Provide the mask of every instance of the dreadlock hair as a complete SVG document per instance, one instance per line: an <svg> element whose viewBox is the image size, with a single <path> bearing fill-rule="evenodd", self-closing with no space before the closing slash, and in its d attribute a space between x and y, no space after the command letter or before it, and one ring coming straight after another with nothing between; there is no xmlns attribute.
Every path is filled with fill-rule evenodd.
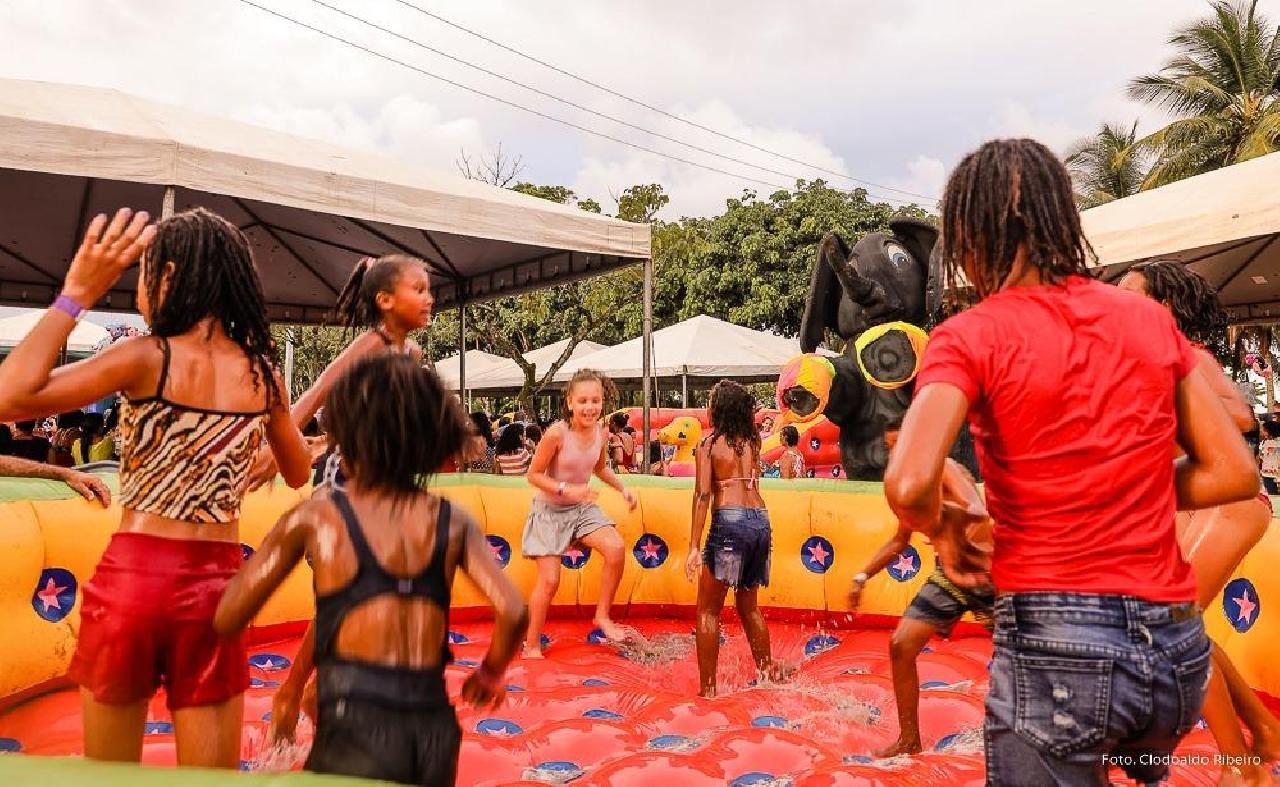
<svg viewBox="0 0 1280 787"><path fill-rule="evenodd" d="M168 337L183 334L208 316L217 319L224 331L243 351L249 359L255 386L266 388L269 407L277 402L280 394L275 381L272 340L261 285L246 238L234 225L213 212L197 207L174 215L158 223L154 240L145 253L144 284L152 309L150 328L152 335Z"/></svg>
<svg viewBox="0 0 1280 787"><path fill-rule="evenodd" d="M329 435L360 486L401 497L417 493L424 477L436 472L448 458L458 455L469 435L468 419L460 402L441 382L436 374L404 354L377 354L360 359L334 385L325 402Z"/></svg>
<svg viewBox="0 0 1280 787"><path fill-rule="evenodd" d="M709 419L713 431L712 438L723 437L739 456L746 446L750 446L754 455L760 451L760 438L754 423L755 401L743 386L735 382L721 379L712 389L709 399Z"/></svg>
<svg viewBox="0 0 1280 787"><path fill-rule="evenodd" d="M426 267L422 259L400 254L392 254L376 258L365 257L358 262L339 295L334 314L338 321L347 328L353 330L372 328L380 322L381 316L376 300L378 293L393 292L400 277L406 269L412 266Z"/></svg>
<svg viewBox="0 0 1280 787"><path fill-rule="evenodd" d="M1150 296L1165 305L1172 313L1179 329L1186 337L1207 347L1216 354L1226 353L1226 330L1228 316L1219 299L1218 293L1202 276L1176 261L1160 260L1135 265L1128 270L1143 275Z"/></svg>
<svg viewBox="0 0 1280 787"><path fill-rule="evenodd" d="M618 399L618 392L616 386L608 376L597 370L588 368L584 368L576 371L566 385L564 391L561 416L567 422L572 420L572 412L569 405L575 385L588 382L595 382L601 385L602 391L602 410L607 409Z"/></svg>
<svg viewBox="0 0 1280 787"><path fill-rule="evenodd" d="M1045 146L1031 139L1003 139L987 142L960 162L950 176L942 201L942 263L949 289L957 284L966 261L972 261L973 282L979 300L999 291L1011 272L1018 248L1025 247L1027 263L1039 271L1044 282L1057 284L1070 275L1088 275L1087 260L1096 255L1083 233L1069 175L1059 159Z"/></svg>

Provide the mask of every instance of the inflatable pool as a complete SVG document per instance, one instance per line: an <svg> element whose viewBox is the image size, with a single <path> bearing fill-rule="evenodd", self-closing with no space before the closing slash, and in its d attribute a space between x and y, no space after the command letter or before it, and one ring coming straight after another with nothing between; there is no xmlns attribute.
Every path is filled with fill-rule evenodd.
<svg viewBox="0 0 1280 787"><path fill-rule="evenodd" d="M772 583L762 591L777 656L800 665L794 680L782 686L752 685L751 661L740 629L727 609L720 677L723 696L711 701L696 699L690 612L696 590L684 577L691 480L632 476L641 504L629 513L621 499L606 490L601 504L617 521L631 553L620 591L618 616L639 627L653 642L649 648L623 653L600 643L589 622L601 565L588 551L572 550L562 558L568 570L554 603L546 662L516 662L508 674L509 701L497 711L458 710L465 732L460 758L459 785L565 783L599 785L754 785L982 784L981 726L990 642L978 626L962 624L952 640L932 642L920 663L924 755L875 761L868 754L897 736L887 656L887 632L934 565L929 546L917 541L868 586L860 615L849 615L845 599L849 581L895 526L877 485L843 481L766 481L762 488L775 525ZM206 785L226 782L226 774L149 770L64 759L82 752L78 696L63 680L78 629L80 592L118 520L118 513L89 505L53 482L0 479L0 752L0 784ZM265 607L252 632L252 686L247 695L241 766L250 771L287 771L301 764L311 730L304 719L297 748L273 748L265 741L273 690L290 667L302 626L311 614L310 578L301 568ZM1273 528L1205 616L1211 633L1264 698L1280 695L1280 659L1274 658L1280 619L1270 608L1280 594L1265 567L1280 560L1280 532ZM519 538L531 492L522 479L450 474L434 480L439 491L480 519L494 557L526 592L534 580L533 566L519 557ZM487 606L465 579L459 579L450 629L456 660L446 671L454 691L483 654L488 642ZM307 493L277 487L246 499L242 529L246 554L256 546L279 515ZM1194 764L1175 767L1174 784L1213 784L1218 775L1207 730L1195 730L1179 750ZM151 707L142 759L153 766L174 763L171 722L159 697ZM260 774L235 784L354 784L301 774Z"/></svg>

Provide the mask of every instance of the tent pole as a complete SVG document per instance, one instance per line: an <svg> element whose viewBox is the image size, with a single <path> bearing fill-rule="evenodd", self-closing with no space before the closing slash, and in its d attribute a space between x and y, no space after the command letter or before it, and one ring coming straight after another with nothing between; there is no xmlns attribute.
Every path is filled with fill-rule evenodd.
<svg viewBox="0 0 1280 787"><path fill-rule="evenodd" d="M168 219L175 213L176 191L174 186L166 186L164 192L161 210L161 219Z"/></svg>
<svg viewBox="0 0 1280 787"><path fill-rule="evenodd" d="M284 376L286 384L286 389L293 397L293 384L295 360L295 350L292 330L290 330L285 345L284 370Z"/></svg>
<svg viewBox="0 0 1280 787"><path fill-rule="evenodd" d="M643 271L642 298L643 316L642 330L643 334L642 349L643 400L642 415L642 444L646 457L650 438L650 405L652 353L652 288L653 266L651 257L642 261Z"/></svg>
<svg viewBox="0 0 1280 787"><path fill-rule="evenodd" d="M471 404L465 384L465 357L466 347L465 342L466 318L465 303L460 297L459 302L459 332L458 336L459 370L459 386L460 398L467 403L467 409L471 410Z"/></svg>
<svg viewBox="0 0 1280 787"><path fill-rule="evenodd" d="M686 366L682 376L682 389L681 387L682 396L681 400L682 407L687 408L689 407L688 398L688 389L687 368Z"/></svg>

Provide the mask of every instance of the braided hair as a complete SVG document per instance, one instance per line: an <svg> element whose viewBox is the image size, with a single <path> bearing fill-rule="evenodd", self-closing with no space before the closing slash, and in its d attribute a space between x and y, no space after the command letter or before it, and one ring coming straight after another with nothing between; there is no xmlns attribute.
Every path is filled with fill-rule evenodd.
<svg viewBox="0 0 1280 787"><path fill-rule="evenodd" d="M152 335L167 337L183 334L208 317L215 318L228 336L240 347L251 362L251 372L256 386L267 390L268 406L275 405L281 394L275 382L274 344L270 333L262 289L246 238L234 225L213 212L197 207L174 215L158 223L154 240L146 252L143 284L152 308L150 327Z"/></svg>
<svg viewBox="0 0 1280 787"><path fill-rule="evenodd" d="M1219 299L1218 293L1202 276L1176 261L1160 260L1133 265L1128 272L1142 274L1149 295L1166 306L1172 313L1179 329L1186 337L1205 346L1217 356L1226 352L1226 330L1228 316Z"/></svg>
<svg viewBox="0 0 1280 787"><path fill-rule="evenodd" d="M411 266L426 267L421 259L401 254L392 254L376 258L366 257L359 261L339 295L335 310L335 316L342 325L351 330L360 330L376 327L381 320L381 313L377 303L377 294L393 292L403 272Z"/></svg>
<svg viewBox="0 0 1280 787"><path fill-rule="evenodd" d="M732 449L740 456L746 446L750 446L754 456L760 452L760 437L754 423L755 401L743 386L730 380L721 380L712 389L709 399L709 418L713 432L712 441L722 436Z"/></svg>
<svg viewBox="0 0 1280 787"><path fill-rule="evenodd" d="M969 260L978 299L997 293L1011 273L1017 249L1025 246L1027 263L1038 270L1045 283L1058 283L1071 275L1088 275L1087 260L1095 255L1089 241L1084 237L1069 175L1060 160L1045 146L1031 139L1003 139L987 142L960 162L950 176L942 201L942 234L941 255L948 288L955 287Z"/></svg>

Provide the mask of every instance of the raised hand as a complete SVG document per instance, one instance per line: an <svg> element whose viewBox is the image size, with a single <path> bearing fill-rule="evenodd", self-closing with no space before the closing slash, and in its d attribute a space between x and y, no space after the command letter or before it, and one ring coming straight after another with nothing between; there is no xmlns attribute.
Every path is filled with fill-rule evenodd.
<svg viewBox="0 0 1280 787"><path fill-rule="evenodd" d="M109 222L105 214L98 214L90 223L68 271L63 292L82 307L89 308L111 289L127 269L138 260L154 238L156 226L148 224L150 216L145 212L134 213L130 208L121 208Z"/></svg>

